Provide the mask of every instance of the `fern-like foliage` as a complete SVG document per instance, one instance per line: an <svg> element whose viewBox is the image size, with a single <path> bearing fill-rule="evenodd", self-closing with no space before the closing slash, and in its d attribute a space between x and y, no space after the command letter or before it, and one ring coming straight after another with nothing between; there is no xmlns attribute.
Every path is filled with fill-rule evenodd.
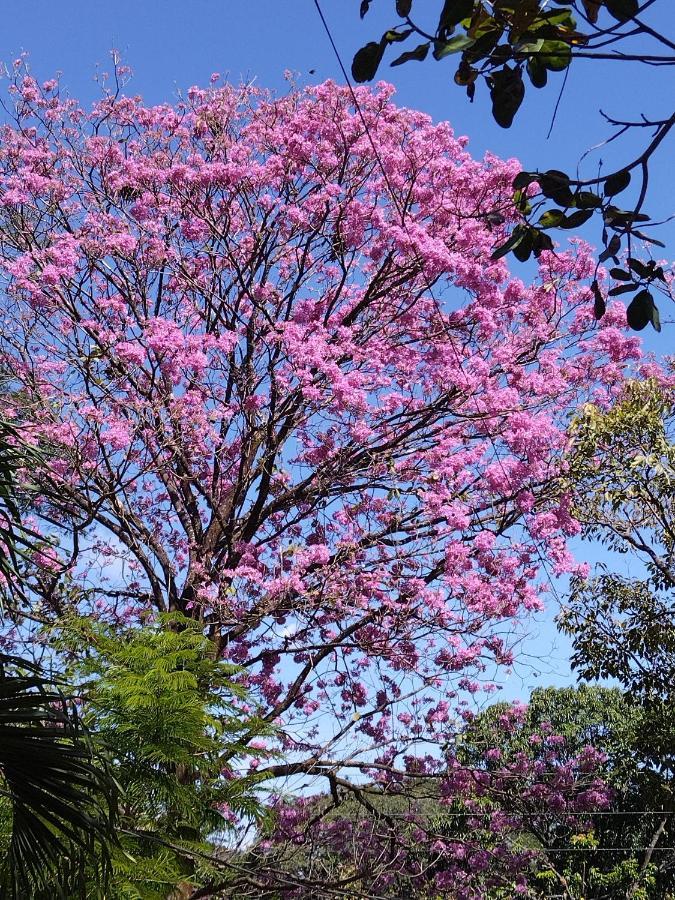
<svg viewBox="0 0 675 900"><path fill-rule="evenodd" d="M96 873L92 873L89 896L117 900L152 900L173 895L189 896L191 890L210 880L219 869L219 859L227 855L227 837L232 813L260 820L264 814L255 791L255 780L237 775L232 761L247 755L247 743L253 735L263 733L268 726L240 710L245 693L235 680L237 668L218 659L213 643L205 637L199 624L179 614L160 615L153 623L125 630L79 618L63 624L57 646L74 660L69 672L82 699L84 721L100 748L109 756L123 791L118 849L113 853L113 882L104 895L98 890Z"/></svg>

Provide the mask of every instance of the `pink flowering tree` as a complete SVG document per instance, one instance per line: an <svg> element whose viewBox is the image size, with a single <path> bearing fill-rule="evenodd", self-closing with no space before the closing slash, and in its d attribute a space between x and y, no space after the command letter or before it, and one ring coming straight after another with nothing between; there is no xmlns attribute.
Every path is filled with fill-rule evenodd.
<svg viewBox="0 0 675 900"><path fill-rule="evenodd" d="M251 87L192 88L181 102L148 108L118 85L86 112L53 81L40 86L17 62L10 100L15 121L3 127L0 142L0 266L3 312L0 365L7 381L0 414L17 422L49 458L40 472L32 525L46 540L27 572L34 600L23 623L50 624L71 608L112 623L140 624L155 613L176 610L199 619L224 658L239 665L256 712L275 725L285 762L257 764L262 777L328 775L358 782L363 765L423 767L447 741L464 689L475 690L491 665L510 663L513 623L540 605L543 565L557 573L575 568L564 541L578 530L566 503L549 488L558 472L569 414L580 402L610 398L639 354L636 339L623 334L620 305L595 325L588 301L593 258L584 244L541 254L529 285L510 277L505 261L490 256L516 218L511 199L517 161L473 160L448 125L394 105L388 85L357 89L358 110L348 90L328 82L278 99Z"/></svg>
<svg viewBox="0 0 675 900"><path fill-rule="evenodd" d="M432 897L450 896L459 900L475 900L489 896L550 896L536 890L538 876L552 882L553 896L575 897L560 864L576 835L588 828L591 812L606 810L613 793L602 777L607 756L598 749L556 732L547 721L532 729L526 705L504 705L487 709L489 741L487 745L467 726L443 755L404 767L378 765L366 770L369 779L359 785L349 784L335 771L329 774L333 790L322 797L278 798L275 804L277 814L275 831L257 845L249 863L267 874L267 884L275 885L274 872L286 874L288 896L311 897L311 886L325 884L356 889L359 896ZM241 890L245 893L246 878L241 877Z"/></svg>

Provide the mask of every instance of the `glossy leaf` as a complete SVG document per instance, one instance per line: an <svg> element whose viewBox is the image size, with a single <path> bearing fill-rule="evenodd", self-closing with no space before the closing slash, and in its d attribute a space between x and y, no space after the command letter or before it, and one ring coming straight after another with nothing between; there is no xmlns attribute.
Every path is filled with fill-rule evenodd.
<svg viewBox="0 0 675 900"><path fill-rule="evenodd" d="M540 89L546 86L548 76L546 67L540 59L534 57L530 57L527 62L526 69L531 82L534 87Z"/></svg>
<svg viewBox="0 0 675 900"><path fill-rule="evenodd" d="M419 45L412 50L404 52L391 63L391 67L395 67L401 65L409 61L423 61L428 54L430 43L426 42Z"/></svg>
<svg viewBox="0 0 675 900"><path fill-rule="evenodd" d="M351 68L351 72L354 79L357 83L363 83L372 80L376 74L384 53L385 43L381 41L379 42L370 42L363 47L355 54Z"/></svg>
<svg viewBox="0 0 675 900"><path fill-rule="evenodd" d="M621 192L629 185L631 178L630 172L627 170L622 170L613 174L606 179L604 183L604 192L606 196L612 196Z"/></svg>
<svg viewBox="0 0 675 900"><path fill-rule="evenodd" d="M474 40L466 35L461 34L444 41L435 41L433 55L436 60L440 60L451 54L463 51L474 44Z"/></svg>
<svg viewBox="0 0 675 900"><path fill-rule="evenodd" d="M553 209L551 210L547 210L540 218L538 223L541 227L546 228L558 227L565 219L565 215L563 211L558 209Z"/></svg>
<svg viewBox="0 0 675 900"><path fill-rule="evenodd" d="M544 66L551 71L562 71L569 66L571 59L571 51L570 47L567 43L560 41L546 41L540 51L539 58Z"/></svg>

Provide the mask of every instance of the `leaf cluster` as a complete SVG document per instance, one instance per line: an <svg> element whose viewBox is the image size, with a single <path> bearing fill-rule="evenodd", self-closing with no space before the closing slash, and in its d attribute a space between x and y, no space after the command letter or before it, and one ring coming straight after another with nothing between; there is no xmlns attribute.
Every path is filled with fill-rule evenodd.
<svg viewBox="0 0 675 900"><path fill-rule="evenodd" d="M205 637L199 624L177 613L159 615L156 621L141 628L125 630L79 618L62 623L55 646L72 657L69 672L81 701L84 720L98 747L113 761L114 772L123 789L118 851L113 854L113 879L110 897L163 898L180 884L198 885L209 879L213 868L202 861L214 854L230 827L223 811L230 811L262 821L265 815L255 792L255 780L237 777L233 762L250 752L246 744L254 735L270 732L263 722L250 715L245 716L236 704L246 694L235 679L237 668L217 658L214 645ZM91 897L96 895L96 873L92 873Z"/></svg>
<svg viewBox="0 0 675 900"><path fill-rule="evenodd" d="M101 883L105 885L109 874L113 827L117 818L118 786L103 758L96 752L76 710L55 682L46 677L39 668L21 659L3 654L0 658L0 788L3 838L1 859L2 895L9 898L52 896L74 896L81 884L87 864L96 856Z"/></svg>
<svg viewBox="0 0 675 900"><path fill-rule="evenodd" d="M400 23L383 34L379 41L369 42L354 55L351 74L358 83L373 80L389 46L423 36L423 42L395 57L391 66L425 60L430 53L437 62L453 55L460 57L453 81L464 89L472 102L479 82L483 81L490 92L492 117L501 127L510 128L524 100L528 82L535 90L547 87L550 74L567 71L574 58L626 60L656 65L675 65L674 43L640 18L650 3L641 6L638 0L508 0L444 0L434 29L420 26L412 0L396 0L395 11ZM661 247L665 245L643 229L655 224L642 209L648 187L648 161L675 125L675 113L656 121L627 122L608 120L618 130L612 139L633 128L653 128L651 140L639 156L618 170L583 181L559 170L522 171L514 181L514 202L523 219L493 252L493 260L511 253L521 262L552 248L551 229L577 230L595 215L601 216L603 249L597 262L615 261L612 277L622 282L610 290L611 296L634 292L626 314L629 327L641 331L649 322L660 331L659 314L651 287L667 285L663 271L654 261L642 262L635 257L634 242L638 241ZM665 45L670 54L651 57L627 54L617 48L617 42L641 37L656 41L661 51ZM622 209L613 199L628 188L636 171L641 179L637 202ZM597 274L592 286L595 316L601 319L607 306L598 284ZM628 267L620 268L618 254L624 244L628 247ZM363 19L372 2L364 0L359 7Z"/></svg>

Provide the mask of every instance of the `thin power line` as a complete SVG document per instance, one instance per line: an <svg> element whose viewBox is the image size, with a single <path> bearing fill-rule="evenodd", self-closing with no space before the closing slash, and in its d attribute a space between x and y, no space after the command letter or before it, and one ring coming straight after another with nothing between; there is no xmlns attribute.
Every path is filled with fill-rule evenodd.
<svg viewBox="0 0 675 900"><path fill-rule="evenodd" d="M360 105L350 78L321 7L319 0L313 0L314 4L334 53L355 107L361 121L377 162L381 171L392 201L401 219L401 224L409 238L410 237L404 211L400 205L396 196ZM532 541L534 548L551 587L554 597L560 605L561 600L545 560L536 541ZM422 259L417 253L417 260L420 266L420 272L432 299L436 306L440 309L440 304L434 295L433 290L426 276ZM510 485L510 478L504 468L491 434L486 435L492 447L497 462L504 476ZM452 334L448 334L451 346L459 367L459 371L463 373L463 367L452 338Z"/></svg>

